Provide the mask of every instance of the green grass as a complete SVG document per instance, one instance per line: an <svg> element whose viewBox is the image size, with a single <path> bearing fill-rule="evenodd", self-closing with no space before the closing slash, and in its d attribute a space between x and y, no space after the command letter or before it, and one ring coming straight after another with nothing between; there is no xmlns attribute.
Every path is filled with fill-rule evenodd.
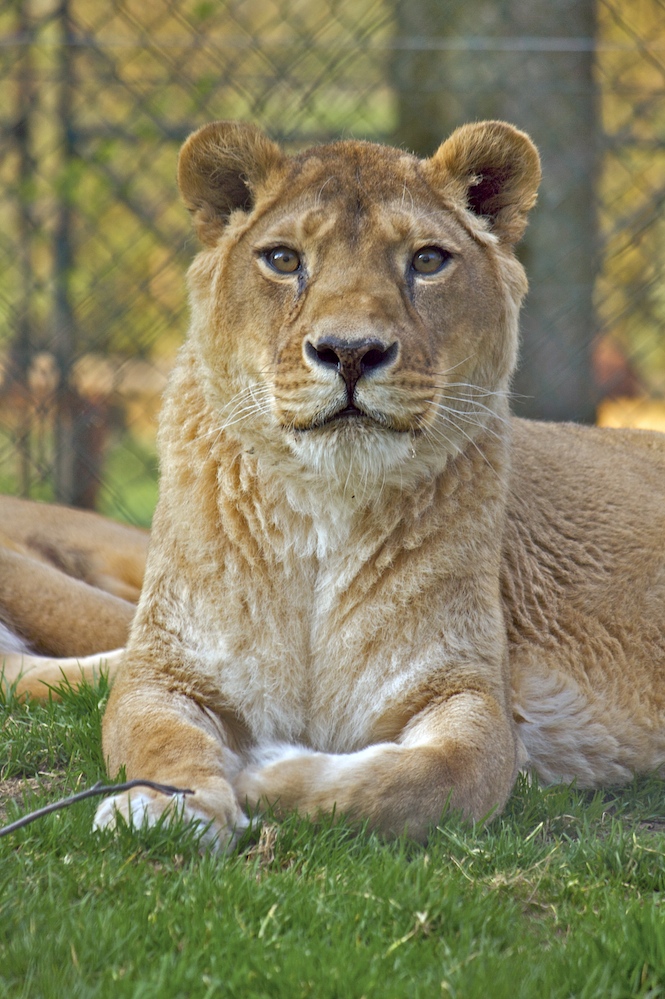
<svg viewBox="0 0 665 999"><path fill-rule="evenodd" d="M182 827L92 835L90 828L95 802L86 800L0 840L0 997L44 997L267 997L331 999L428 999L432 997L612 997L665 995L665 841L661 819L665 814L665 785L655 779L642 779L619 792L591 794L571 788L539 789L522 780L503 815L488 827L471 829L450 818L434 830L427 848L405 842L387 843L331 823L315 826L297 817L250 831L232 857L200 856L193 831ZM0 777L6 823L27 811L89 785L103 777L99 732L104 686L66 694L63 703L19 705L9 699L0 706Z"/></svg>

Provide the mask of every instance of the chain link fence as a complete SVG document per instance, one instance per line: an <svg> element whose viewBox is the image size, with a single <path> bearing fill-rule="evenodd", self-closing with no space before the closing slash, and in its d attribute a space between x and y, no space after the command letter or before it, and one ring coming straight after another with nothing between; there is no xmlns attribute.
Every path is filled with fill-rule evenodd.
<svg viewBox="0 0 665 999"><path fill-rule="evenodd" d="M530 415L590 420L598 409L605 421L630 419L629 407L657 406L664 393L665 232L661 209L665 191L665 9L662 0L491 0L148 0L14 0L0 9L0 366L0 490L89 506L135 522L148 523L156 495L155 422L163 385L186 327L184 269L197 248L173 178L179 144L194 127L214 118L250 118L293 149L345 135L395 142L427 155L452 128L466 120L499 115L530 131L544 154L544 190L522 253L533 283L524 319L524 359L516 384L516 406ZM605 400L628 399L619 417Z"/></svg>

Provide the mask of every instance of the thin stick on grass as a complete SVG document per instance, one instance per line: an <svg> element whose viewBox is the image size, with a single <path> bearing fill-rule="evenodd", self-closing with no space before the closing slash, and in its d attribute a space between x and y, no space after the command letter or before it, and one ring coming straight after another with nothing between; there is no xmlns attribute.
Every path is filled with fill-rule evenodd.
<svg viewBox="0 0 665 999"><path fill-rule="evenodd" d="M27 814L20 819L0 829L0 837L7 835L46 815L85 799L97 795L126 791L139 786L145 786L169 796L181 794L186 795L195 793L190 789L183 789L158 783L145 779L135 779L125 783L114 785L103 785L100 781L92 787Z"/></svg>

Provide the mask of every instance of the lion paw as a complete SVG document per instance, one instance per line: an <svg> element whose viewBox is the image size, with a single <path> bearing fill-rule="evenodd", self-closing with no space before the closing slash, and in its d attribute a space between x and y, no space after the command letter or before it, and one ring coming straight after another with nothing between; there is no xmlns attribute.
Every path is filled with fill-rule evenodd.
<svg viewBox="0 0 665 999"><path fill-rule="evenodd" d="M195 795L178 794L167 796L146 788L122 793L104 799L97 808L93 824L94 830L116 827L118 814L128 825L138 828L145 825L149 827L153 826L164 816L168 819L181 818L186 822L192 822L202 831L201 846L219 852L231 850L249 824L249 820L237 806L232 809L224 808L220 817L219 801L212 800L220 796L205 792L199 792Z"/></svg>

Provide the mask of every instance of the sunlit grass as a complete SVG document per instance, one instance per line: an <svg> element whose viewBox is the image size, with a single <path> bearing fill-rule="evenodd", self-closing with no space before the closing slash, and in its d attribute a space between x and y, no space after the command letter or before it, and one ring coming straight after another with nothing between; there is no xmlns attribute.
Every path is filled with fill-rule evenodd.
<svg viewBox="0 0 665 999"><path fill-rule="evenodd" d="M471 828L449 818L435 828L426 848L403 841L389 844L331 821L317 826L294 816L279 826L271 821L247 833L237 852L227 858L199 854L195 833L184 827L92 834L93 800L80 803L0 840L0 995L11 997L214 997L396 997L590 997L657 996L665 992L665 913L660 901L665 884L665 784L655 779L641 779L621 791L594 794L566 787L543 790L522 779L503 815L486 828ZM5 821L103 778L99 729L105 694L103 685L46 705L5 702L1 709L0 758Z"/></svg>

